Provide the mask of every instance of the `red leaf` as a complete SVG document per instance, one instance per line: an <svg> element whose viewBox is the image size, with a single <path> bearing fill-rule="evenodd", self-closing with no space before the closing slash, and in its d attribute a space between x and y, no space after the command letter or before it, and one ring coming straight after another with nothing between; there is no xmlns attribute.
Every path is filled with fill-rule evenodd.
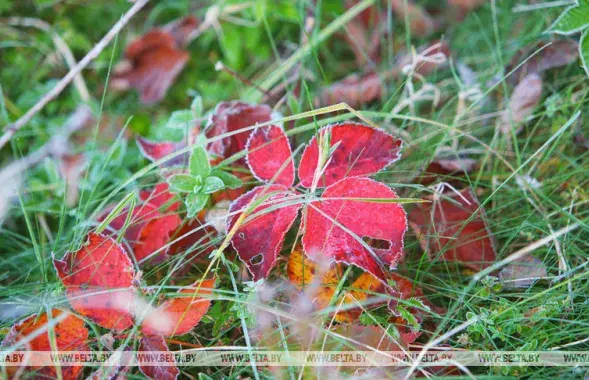
<svg viewBox="0 0 589 380"><path fill-rule="evenodd" d="M156 185L153 191L144 190L140 192L140 199L149 204L163 211L177 211L180 204L178 201L172 202L175 197L169 190L169 186L165 181Z"/></svg>
<svg viewBox="0 0 589 380"><path fill-rule="evenodd" d="M179 376L179 371L175 363L172 365L139 365L141 372L146 376L152 379L160 380L174 380ZM150 352L170 352L163 336L159 335L150 335L141 337L139 350L149 353Z"/></svg>
<svg viewBox="0 0 589 380"><path fill-rule="evenodd" d="M140 150L144 157L153 162L155 162L180 150L188 146L183 142L155 142L142 137L137 137L136 142ZM168 160L161 164L162 167L179 166L186 166L188 162L189 153L184 153Z"/></svg>
<svg viewBox="0 0 589 380"><path fill-rule="evenodd" d="M231 205L227 222L227 231L230 231L243 212L247 210L253 200L257 202L263 199L265 200L247 215L235 233L231 241L240 258L246 264L255 281L266 277L275 264L276 258L282 247L285 235L294 222L301 206L300 204L284 205L279 204L294 196L286 187L278 185L258 186L239 198ZM271 207L273 211L268 211Z"/></svg>
<svg viewBox="0 0 589 380"><path fill-rule="evenodd" d="M325 136L327 131L331 131L331 147L339 144L333 153L318 183L320 187L329 186L342 179L347 177L364 176L374 174L400 158L400 152L402 141L383 131L365 125L353 123L345 123L325 127L319 131L320 136ZM314 137L303 153L299 166L298 174L302 186L311 187L315 173L317 169L319 149L316 136Z"/></svg>
<svg viewBox="0 0 589 380"><path fill-rule="evenodd" d="M409 216L409 221L419 238L421 246L432 258L437 257L443 248L447 246L446 250L440 258L444 260L462 262L464 265L476 270L484 269L495 261L496 255L493 239L486 223L484 214L482 210L468 223L456 237L457 232L461 229L467 220L479 207L479 203L472 191L464 188L460 193L462 197L456 195L445 194L453 200L441 199L435 202L435 209L433 203L421 203L416 205Z"/></svg>
<svg viewBox="0 0 589 380"><path fill-rule="evenodd" d="M320 202L312 203L307 210L305 233L302 240L305 251L311 259L318 261L326 257L336 261L355 265L371 273L384 282L385 276L383 266L389 267L394 266L403 254L403 239L407 227L406 214L401 205L386 201L397 198L395 192L385 185L367 178L346 178L328 187L323 194ZM379 261L357 240L366 237L388 241L388 247L372 248ZM371 198L375 200L347 199L344 198Z"/></svg>
<svg viewBox="0 0 589 380"><path fill-rule="evenodd" d="M89 335L88 329L84 325L84 321L72 314L66 313L55 309L51 311L52 319L65 318L58 323L53 328L56 340L57 349L61 352L68 351L90 351L86 343ZM45 329L50 320L45 312L39 316L33 315L21 321L13 326L2 342L2 346L6 346L13 345L41 329ZM49 333L50 329L47 330L34 338L29 342L25 344L25 348L21 348L18 350L37 351L53 351L50 342ZM76 379L84 367L62 366L61 370L64 379ZM57 376L56 368L52 367L32 367L32 369L40 370L37 374L37 376L49 377L53 378ZM6 367L9 373L19 367Z"/></svg>
<svg viewBox="0 0 589 380"><path fill-rule="evenodd" d="M183 288L178 291L178 294L188 294L188 297L183 297L173 298L166 301L155 310L155 312L147 316L144 320L142 325L142 329L145 334L161 334L167 337L178 335L182 335L192 330L201 320L206 313L211 303L210 299L203 298L199 296L212 294L214 288L215 278L202 281L197 281L192 286ZM170 323L163 323L160 319L162 312L169 319Z"/></svg>
<svg viewBox="0 0 589 380"><path fill-rule="evenodd" d="M170 238L181 224L181 218L175 213L179 206L179 202L172 202L173 195L169 192L168 185L164 183L159 183L153 191L140 191L140 198L146 202L132 210L133 211L130 223L125 232L125 238L131 246L136 260L141 261L158 251L158 254L151 258L150 262L154 263L164 260L169 247L165 248L168 243ZM129 210L125 209L123 212L113 219L109 226L113 230L120 231L124 226L127 219ZM107 210L99 217L99 221L104 220L111 210Z"/></svg>
<svg viewBox="0 0 589 380"><path fill-rule="evenodd" d="M230 133L239 131L245 128L252 127L259 123L269 122L272 118L272 109L268 106L263 104L259 105L251 105L243 102L235 101L230 102L222 102L218 104L210 120L205 133L207 138L213 138ZM248 130L210 142L208 149L210 152L224 158L229 157L245 149L247 142L252 130Z"/></svg>
<svg viewBox="0 0 589 380"><path fill-rule="evenodd" d="M476 169L478 165L477 161L470 158L453 158L437 158L428 165L424 172L416 177L415 182L424 185L430 185L440 178L444 181L452 185L459 186L461 181L453 177L461 177L466 173L470 173Z"/></svg>
<svg viewBox="0 0 589 380"><path fill-rule="evenodd" d="M268 127L258 128L251 134L246 147L248 152L247 157L247 161L251 171L257 179L264 182L282 185L288 187L292 186L294 179L294 165L291 148L287 137L283 130L277 126L270 126Z"/></svg>
<svg viewBox="0 0 589 380"><path fill-rule="evenodd" d="M61 261L54 259L53 263L59 277L66 288L67 295L71 305L80 314L88 317L101 326L108 329L123 330L133 325L133 319L128 310L133 297L132 283L135 273L132 263L123 248L111 238L95 233L89 233L88 238L88 243L75 252L67 252Z"/></svg>
<svg viewBox="0 0 589 380"><path fill-rule="evenodd" d="M201 258L207 261L209 255L216 248L211 242L211 237L215 236L215 232L213 228L205 225L198 219L194 219L183 225L174 233L171 242L171 246L169 250L169 255L173 256L180 255L184 255L178 259L182 261L180 265L175 264L176 271L175 275L182 275L188 272L194 263L196 258ZM185 254L189 249L192 249L191 253Z"/></svg>
<svg viewBox="0 0 589 380"><path fill-rule="evenodd" d="M172 34L160 29L154 29L134 41L126 48L125 57L127 61L119 66L114 75L112 84L114 88L119 89L135 88L139 91L141 103L152 104L159 102L164 96L189 59L189 54L185 51L180 49Z"/></svg>
<svg viewBox="0 0 589 380"><path fill-rule="evenodd" d="M435 24L433 19L429 13L424 9L410 0L393 0L390 2L392 11L397 19L403 22L408 22L408 26L412 34L417 36L422 37L432 34L435 28Z"/></svg>

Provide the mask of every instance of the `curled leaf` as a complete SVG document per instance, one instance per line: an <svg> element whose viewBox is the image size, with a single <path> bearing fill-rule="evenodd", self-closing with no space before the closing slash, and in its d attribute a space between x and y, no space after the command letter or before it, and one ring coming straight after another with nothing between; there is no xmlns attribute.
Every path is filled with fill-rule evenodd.
<svg viewBox="0 0 589 380"><path fill-rule="evenodd" d="M516 54L512 59L510 64L507 68L508 72L514 70L508 78L510 84L518 83L530 74L540 74L548 70L568 65L578 59L579 55L579 44L575 41L571 39L562 39L550 43L546 46L546 42L539 44L535 44L531 47L526 48Z"/></svg>
<svg viewBox="0 0 589 380"><path fill-rule="evenodd" d="M282 128L275 126L258 128L251 134L246 146L247 152L247 161L250 169L257 179L264 182L282 185L288 187L292 186L294 179L294 165L291 148L287 137Z"/></svg>
<svg viewBox="0 0 589 380"><path fill-rule="evenodd" d="M219 103L212 115L205 132L207 138L211 139L216 138L214 141L210 142L207 148L209 152L223 158L226 158L245 150L249 137L256 124L270 121L272 118L272 109L268 106L263 104L259 105L251 105L247 103L236 101ZM235 133L229 136L223 136L230 133ZM250 129L238 132L249 127Z"/></svg>
<svg viewBox="0 0 589 380"><path fill-rule="evenodd" d="M72 314L55 309L51 310L51 320L61 320L53 326L53 332L55 337L56 349L61 352L74 351L90 351L86 343L88 339L89 335L88 329L84 326L84 321ZM39 329L46 329L46 330L30 340L21 350L34 351L52 351L55 349L51 346L48 323L51 323L47 314L45 312L39 316L33 315L19 322L12 327L2 342L2 346L9 346L14 345L33 334L37 334ZM76 379L83 372L83 367L77 366L61 366L61 372L64 379ZM57 371L55 367L40 367L32 366L31 369L38 370L37 376L50 377L57 377ZM17 367L7 367L9 373Z"/></svg>
<svg viewBox="0 0 589 380"><path fill-rule="evenodd" d="M181 288L178 292L179 297L167 300L143 320L142 330L146 335L159 334L168 337L185 334L196 327L208 310L211 303L211 299L203 298L202 296L211 295L214 289L215 279L207 279L209 280L198 281L188 287ZM160 318L161 314L168 317L164 319Z"/></svg>
<svg viewBox="0 0 589 380"><path fill-rule="evenodd" d="M286 187L279 185L258 186L235 200L230 207L227 223L227 231L231 231L243 212L249 211L247 215L240 223L231 241L240 258L244 262L256 281L267 276L275 264L276 258L282 247L285 235L296 219L301 203L292 203L293 194Z"/></svg>
<svg viewBox="0 0 589 380"><path fill-rule="evenodd" d="M481 270L492 264L496 258L496 253L493 238L488 228L483 210L479 210L471 221L466 222L479 207L479 203L471 189L463 189L459 195L447 194L447 198L436 200L431 203L418 203L409 215L409 222L419 238L422 248L429 254L432 259L439 257L443 260L460 262L475 270Z"/></svg>
<svg viewBox="0 0 589 380"><path fill-rule="evenodd" d="M390 4L394 15L402 22L408 22L408 26L412 34L421 37L428 36L434 32L435 24L433 19L429 13L424 9L410 0L391 0Z"/></svg>
<svg viewBox="0 0 589 380"><path fill-rule="evenodd" d="M537 74L528 74L515 88L511 96L507 109L501 118L499 128L504 134L508 134L515 128L517 134L521 129L521 125L528 117L532 115L533 111L540 101L542 96L542 78Z"/></svg>
<svg viewBox="0 0 589 380"><path fill-rule="evenodd" d="M113 239L97 233L89 233L88 242L77 251L66 253L62 260L53 260L58 276L65 287L68 299L73 308L79 313L89 318L104 328L118 330L123 330L133 325L133 320L130 310L133 299L133 280L135 273L132 263L122 246L116 243Z"/></svg>
<svg viewBox="0 0 589 380"><path fill-rule="evenodd" d="M306 253L312 260L322 260L327 259L355 265L371 273L381 281L385 281L387 268L394 267L403 254L403 239L407 226L405 210L393 200L397 197L394 191L385 185L367 178L347 178L337 182L326 189L320 200L309 205L305 222L306 229L302 241ZM373 247L363 242L363 238L379 239L383 244L375 243Z"/></svg>
<svg viewBox="0 0 589 380"><path fill-rule="evenodd" d="M125 51L125 62L116 69L112 84L115 89L124 90L132 87L139 91L141 103L152 104L159 102L164 96L189 59L189 54L180 48L173 35L161 29L154 29L132 42Z"/></svg>
<svg viewBox="0 0 589 380"><path fill-rule="evenodd" d="M402 141L383 131L365 125L353 123L345 123L324 127L319 132L320 138L330 138L330 149L335 148L323 170L318 183L319 187L329 186L347 177L365 176L375 174L400 158L400 152L402 145ZM304 151L299 165L298 174L302 186L311 188L317 168L319 155L319 145L315 136Z"/></svg>

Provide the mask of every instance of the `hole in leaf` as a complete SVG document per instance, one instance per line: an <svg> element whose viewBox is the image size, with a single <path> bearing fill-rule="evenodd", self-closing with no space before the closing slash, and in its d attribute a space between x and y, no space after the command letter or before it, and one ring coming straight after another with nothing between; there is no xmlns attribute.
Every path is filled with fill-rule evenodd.
<svg viewBox="0 0 589 380"><path fill-rule="evenodd" d="M391 249L391 242L388 240L383 239L371 238L367 236L365 236L361 239L368 245L374 249L380 249L387 250Z"/></svg>
<svg viewBox="0 0 589 380"><path fill-rule="evenodd" d="M256 255L249 260L250 264L255 265L259 265L263 263L264 261L264 257L262 253L260 253Z"/></svg>

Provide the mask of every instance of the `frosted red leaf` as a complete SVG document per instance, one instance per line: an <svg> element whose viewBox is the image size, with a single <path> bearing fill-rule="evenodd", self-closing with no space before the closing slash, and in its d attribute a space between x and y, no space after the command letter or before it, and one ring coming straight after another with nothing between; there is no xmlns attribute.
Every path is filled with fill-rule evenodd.
<svg viewBox="0 0 589 380"><path fill-rule="evenodd" d="M135 273L132 263L124 249L112 238L96 233L89 233L88 242L77 251L73 252L67 252L63 259L53 261L58 276L66 288L67 296L71 305L78 313L89 318L99 325L108 329L123 330L133 325L133 318L129 311L134 298L132 284Z"/></svg>
<svg viewBox="0 0 589 380"><path fill-rule="evenodd" d="M132 248L136 260L141 261L149 257L152 263L158 262L164 259L168 250L167 245L171 236L175 233L181 223L181 218L175 213L180 205L173 201L173 196L169 191L168 184L160 183L151 191L140 191L140 198L145 202L133 209L132 216L125 232L125 238ZM112 230L119 231L124 227L130 210L126 209L111 221L109 226ZM104 220L111 210L107 210L97 219ZM150 257L154 252L158 252L154 257Z"/></svg>
<svg viewBox="0 0 589 380"><path fill-rule="evenodd" d="M400 150L402 146L402 141L383 131L362 124L352 123L344 123L325 127L319 131L320 136L325 136L327 132L331 132L331 147L339 144L332 155L318 182L319 187L329 186L342 179L347 177L366 176L374 174L400 158ZM302 186L311 187L315 173L317 169L319 151L317 137L314 137L304 151L299 165L298 174Z"/></svg>
<svg viewBox="0 0 589 380"><path fill-rule="evenodd" d="M71 351L91 351L86 343L89 335L88 329L84 325L84 321L72 314L55 309L51 311L51 320L62 320L53 326L57 348L60 352ZM48 329L18 349L16 350L39 351L53 351L50 341L48 328L49 319L47 314L44 313L39 316L33 315L19 322L12 327L2 342L2 346L11 346L23 340L40 329ZM81 373L84 367L62 366L61 370L64 379L76 379ZM38 370L37 376L41 376L54 378L58 375L55 367L32 367L31 370ZM6 367L9 374L19 368L17 367Z"/></svg>
<svg viewBox="0 0 589 380"><path fill-rule="evenodd" d="M171 366L165 365L146 365L140 364L139 367L142 373L149 378L159 380L174 380L179 376L179 371L176 365ZM141 338L139 346L139 350L145 352L169 352L169 349L163 336L159 335L146 335Z"/></svg>
<svg viewBox="0 0 589 380"><path fill-rule="evenodd" d="M205 134L209 139L229 133L236 132L244 128L253 127L258 123L269 122L272 118L272 109L268 106L264 104L258 105L252 105L238 101L232 101L230 102L222 102L218 104L208 124ZM253 129L248 130L215 140L208 144L208 148L209 152L223 158L229 157L241 151L245 150L248 139ZM245 162L243 159L239 162Z"/></svg>
<svg viewBox="0 0 589 380"><path fill-rule="evenodd" d="M154 29L130 43L125 51L125 61L116 68L112 83L113 88L120 90L131 88L137 89L140 95L140 101L145 104L153 104L159 102L164 96L190 58L188 52L182 50L170 33L160 29Z"/></svg>
<svg viewBox="0 0 589 380"><path fill-rule="evenodd" d="M307 217L305 221L306 230L302 240L305 251L311 259L318 260L324 257L337 261L355 265L371 273L382 281L386 278L384 271L396 265L403 252L403 239L407 227L406 214L400 204L389 202L397 197L394 191L385 185L367 178L346 178L328 187L323 194L320 201L310 204L307 209ZM358 239L369 238L383 241L383 245L373 244L371 253Z"/></svg>
<svg viewBox="0 0 589 380"><path fill-rule="evenodd" d="M175 298L168 299L151 314L145 318L142 325L142 329L145 334L160 334L169 337L177 335L182 335L192 330L201 320L208 310L212 300L201 297L212 294L215 283L215 279L208 279L203 281L198 281L188 287L181 288L177 293L183 296ZM163 325L159 319L159 317L162 313L168 317L170 323Z"/></svg>
<svg viewBox="0 0 589 380"><path fill-rule="evenodd" d="M291 148L287 137L282 128L273 125L268 127L257 128L250 136L246 147L247 151L247 161L251 171L257 179L264 182L282 185L289 187L293 185L295 172Z"/></svg>
<svg viewBox="0 0 589 380"><path fill-rule="evenodd" d="M136 140L138 146L143 156L153 162L159 161L161 159L187 147L186 143L182 142L157 142L141 137L137 137ZM162 163L160 167L182 166L186 166L188 163L189 153L183 153Z"/></svg>
<svg viewBox="0 0 589 380"><path fill-rule="evenodd" d="M171 246L168 253L171 256L181 256L181 263L174 263L174 268L176 268L175 274L180 275L186 274L195 263L195 259L202 260L209 260L208 257L216 247L211 242L211 237L215 237L215 232L213 228L209 226L205 226L203 222L199 219L193 219L181 226L172 236L170 240ZM189 253L186 253L190 250L193 250Z"/></svg>
<svg viewBox="0 0 589 380"><path fill-rule="evenodd" d="M470 222L465 223L479 207L479 203L471 189L465 189L460 192L461 196L450 193L444 195L451 199L442 198L432 203L418 203L409 215L409 222L418 237L422 247L433 260L445 249L439 258L443 260L460 262L475 270L481 270L492 264L496 258L496 252L492 236L487 225L484 213L481 209Z"/></svg>
<svg viewBox="0 0 589 380"><path fill-rule="evenodd" d="M301 206L300 204L290 204L287 198L292 198L294 194L285 187L280 185L269 185L256 187L233 202L230 208L227 223L227 231L230 231L243 212L248 210L253 201L258 202L263 201L249 213L241 223L231 241L240 258L246 264L255 281L266 277L275 264L276 258L282 247L285 235L294 222ZM281 205L284 201L289 203L286 205Z"/></svg>
<svg viewBox="0 0 589 380"><path fill-rule="evenodd" d="M174 194L170 192L169 185L165 182L161 182L152 190L144 190L140 191L140 199L149 204L159 209L163 212L168 211L177 211L180 204L179 201L173 202L175 198Z"/></svg>

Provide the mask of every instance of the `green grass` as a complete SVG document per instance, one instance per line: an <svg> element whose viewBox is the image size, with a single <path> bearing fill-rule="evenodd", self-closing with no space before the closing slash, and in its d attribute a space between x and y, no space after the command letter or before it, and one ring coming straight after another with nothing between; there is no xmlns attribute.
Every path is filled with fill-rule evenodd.
<svg viewBox="0 0 589 380"><path fill-rule="evenodd" d="M85 144L72 146L76 153L82 152L89 158L89 168L79 183L80 195L76 205L65 207L66 187L54 159L48 159L24 173L22 189L0 227L0 324L3 336L14 322L48 307L67 308L68 304L51 263L52 254L58 257L82 244L88 231L98 227L95 217L100 210L160 181L156 168L141 157L130 133L163 139L175 133L163 127L171 112L189 108L195 90L203 98L205 110L212 110L219 101L235 99L260 100L260 93L225 73L213 70L218 60L265 88L287 79L289 65L298 64L315 79L303 82L300 97L289 87L288 105L279 110L292 121L293 150L307 141L321 124L362 116L385 129L402 128L409 136L402 159L377 176L404 198L421 198L433 191L411 181L435 157L436 150L458 144L453 156L471 150L481 167L465 178L454 178L478 191L501 259L565 227L578 223L580 227L531 252L547 266L549 276L528 289L510 290L496 285L495 272L480 279L456 263L427 259L411 229L405 237L405 259L397 272L415 281L433 303L449 310L444 314L430 313L417 344L422 345L464 323L472 313L486 318L443 342L449 346L477 350L549 350L567 345L570 350L589 350L589 289L588 176L589 154L573 142L580 131L588 137L589 82L578 62L544 73L543 100L519 136L495 133L495 114L512 91L504 69L517 51L537 41L551 39L545 32L563 8L553 8L514 13L515 1L491 1L436 36L449 40L453 65L465 64L475 71L485 99L475 104L469 103L468 113L457 118L458 95L462 87L450 70L444 69L426 77L441 93L441 101L436 107L426 100L393 116L390 111L403 99L407 78L388 81L383 99L359 108L357 114L345 110L328 114L304 113L313 110L312 100L320 89L356 70L354 55L339 32L346 19L340 2L323 0L315 7L306 1L261 2L238 16L244 23L222 22L225 37L220 39L212 29L189 45L191 60L162 103L152 107L141 106L135 93L115 93L105 87L111 63L119 60L126 41L150 28L191 12L203 19L207 6L197 8L188 1L160 1L147 6L83 74L93 96L92 107L102 117ZM331 320L328 309L309 319L292 314L287 298L277 298L260 308L259 296L243 282L242 263L228 250L226 259L212 262L219 281L211 310L194 331L175 340L204 346L255 345L244 338L244 331L253 332L262 315L272 315L278 327L264 337L282 350L301 324L328 336L332 344L348 345L326 328ZM50 37L35 30L0 25L0 82L5 101L0 106L0 125L16 120L68 71L64 63L51 60L55 51ZM78 60L92 47L129 6L127 2L37 1L0 4L0 16L38 17L49 23L67 42ZM72 85L18 133L0 154L2 166L37 149L61 128L66 118L81 100ZM209 264L204 244L144 272L143 281L154 289L154 295L175 293L178 285L186 285L203 276ZM508 375L529 378L582 378L587 369L550 367L506 368L470 368L474 376ZM380 70L392 67L407 41L418 47L432 38L414 38L398 20L392 21ZM273 377L266 368L184 368L192 377L203 371L211 376ZM384 306L364 313L359 323L387 327L389 311ZM308 48L298 46L308 7L317 18ZM188 274L171 281L174 266L194 251L197 257ZM517 185L516 176L528 175L543 183L537 190ZM282 255L270 279L271 284L285 277L286 255ZM107 332L88 321L93 339ZM282 252L290 251L295 237L291 232ZM298 377L299 368L284 369L285 376ZM218 248L226 236L214 236L210 243ZM502 79L494 88L487 85L498 72ZM349 290L350 281L343 278L337 290ZM567 264L564 271L559 270L559 253ZM134 334L129 334L127 344L136 345ZM93 349L101 349L97 341L91 342Z"/></svg>

